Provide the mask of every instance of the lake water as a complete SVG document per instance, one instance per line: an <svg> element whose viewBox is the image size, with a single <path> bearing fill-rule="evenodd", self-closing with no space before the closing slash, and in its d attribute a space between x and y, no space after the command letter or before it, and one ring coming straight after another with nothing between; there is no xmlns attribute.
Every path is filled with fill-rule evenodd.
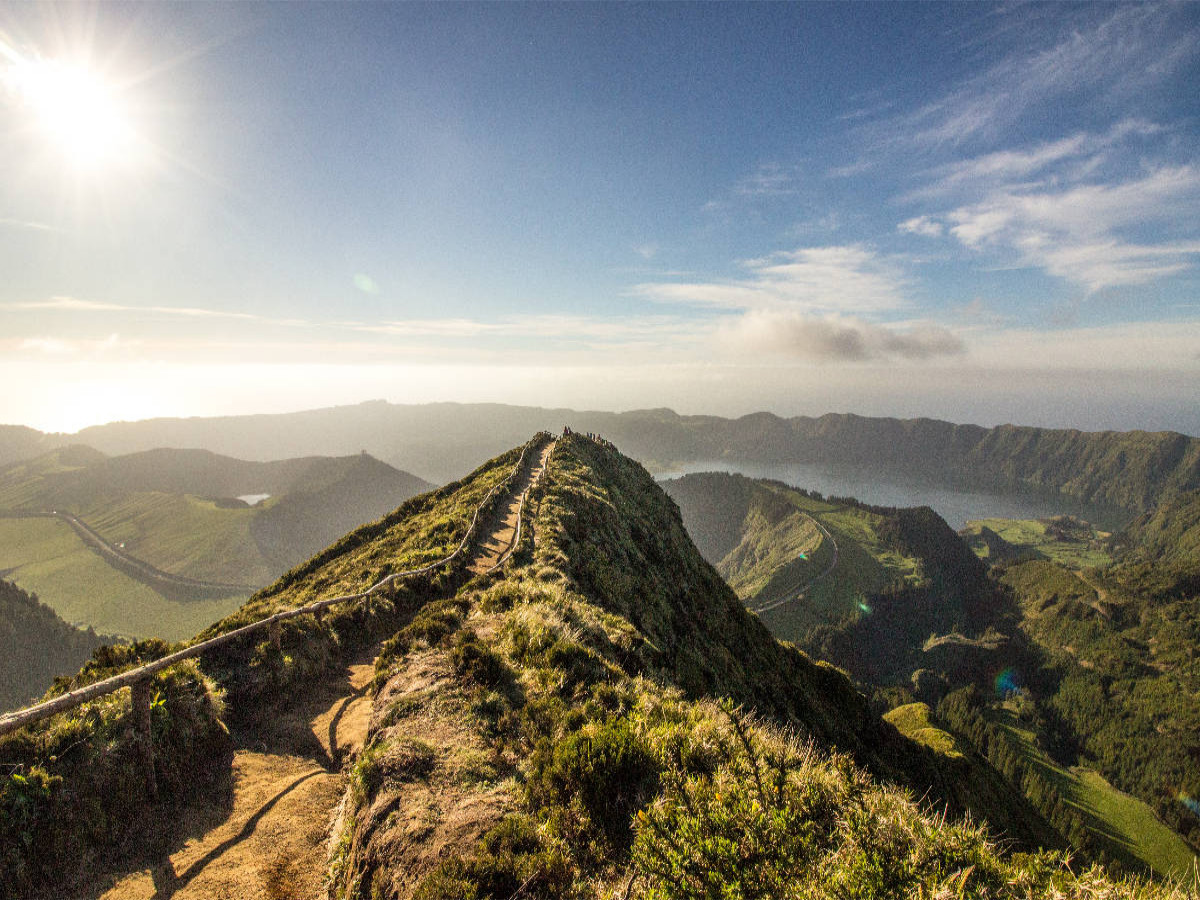
<svg viewBox="0 0 1200 900"><path fill-rule="evenodd" d="M264 493L259 494L252 494L242 495L235 498L244 502L251 507L255 506L269 498L272 495Z"/></svg>
<svg viewBox="0 0 1200 900"><path fill-rule="evenodd" d="M722 461L692 464L655 476L661 480L699 472L730 472L756 478L774 479L796 487L817 491L826 496L848 496L874 506L899 507L930 506L955 530L963 528L968 520L991 518L1031 519L1060 515L1073 515L1108 529L1120 527L1131 515L1111 508L1090 506L1067 496L1029 492L991 492L967 490L872 470L837 468L815 464L763 464Z"/></svg>

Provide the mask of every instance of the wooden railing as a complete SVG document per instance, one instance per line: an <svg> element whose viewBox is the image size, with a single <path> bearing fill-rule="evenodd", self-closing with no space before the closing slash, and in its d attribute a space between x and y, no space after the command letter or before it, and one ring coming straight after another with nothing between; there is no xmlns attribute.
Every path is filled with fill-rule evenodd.
<svg viewBox="0 0 1200 900"><path fill-rule="evenodd" d="M524 516L524 507L529 494L536 486L536 482L531 482L522 494L518 507L516 528L513 539L508 549L502 553L496 563L483 574L491 574L500 568L510 558L520 545L522 533L522 527ZM548 468L550 458L557 443L556 439L552 439L553 441L550 452L547 456L545 464Z"/></svg>
<svg viewBox="0 0 1200 900"><path fill-rule="evenodd" d="M144 745L149 753L150 701L150 679L157 673L175 664L264 628L268 629L269 638L278 646L280 641L280 622L303 615L322 616L327 609L337 604L363 600L396 580L428 573L451 563L465 551L479 523L481 514L499 491L516 483L522 471L527 454L532 446L542 447L549 436L541 433L526 445L508 478L493 487L476 508L466 533L457 548L445 558L418 568L390 574L362 592L319 600L302 607L282 611L111 677L76 689L30 707L0 716L0 736L125 687L131 687L135 728L145 736ZM154 793L152 764L148 770L150 792Z"/></svg>

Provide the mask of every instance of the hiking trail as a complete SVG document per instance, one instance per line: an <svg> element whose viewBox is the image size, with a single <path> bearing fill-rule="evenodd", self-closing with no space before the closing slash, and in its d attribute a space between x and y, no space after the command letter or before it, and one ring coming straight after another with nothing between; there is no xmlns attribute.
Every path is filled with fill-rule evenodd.
<svg viewBox="0 0 1200 900"><path fill-rule="evenodd" d="M313 687L309 695L251 734L234 734L231 798L200 798L182 810L159 813L151 841L121 868L127 874L111 875L76 896L96 900L313 900L324 895L329 829L345 791L347 770L365 741L373 702L369 692L378 647L368 650L345 669ZM477 541L467 568L475 574L489 571L505 558L516 542L523 498L542 475L553 444L549 442L522 475L485 530L487 537Z"/></svg>

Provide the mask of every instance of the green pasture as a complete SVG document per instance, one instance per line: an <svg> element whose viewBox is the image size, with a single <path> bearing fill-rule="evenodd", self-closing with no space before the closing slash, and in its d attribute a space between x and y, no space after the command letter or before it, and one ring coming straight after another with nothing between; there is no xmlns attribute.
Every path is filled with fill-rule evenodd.
<svg viewBox="0 0 1200 900"><path fill-rule="evenodd" d="M68 622L84 627L90 626L99 632L140 638L154 636L172 640L187 639L244 603L246 596L182 603L173 602L108 565L82 542L69 525L55 518L0 519L0 572L25 590L34 593Z"/></svg>
<svg viewBox="0 0 1200 900"><path fill-rule="evenodd" d="M988 550L982 540L971 540L971 536L977 536L983 527L989 528L1011 545L1022 555L1027 555L1031 558L1045 558L1072 569L1092 568L1105 566L1114 561L1108 553L1094 546L1093 542L1102 536L1092 528L1090 539L1078 538L1065 539L1048 533L1046 521L1033 519L1023 520L988 518L968 521L964 531L974 552L983 559L988 558Z"/></svg>
<svg viewBox="0 0 1200 900"><path fill-rule="evenodd" d="M274 574L259 552L251 532L251 525L260 510L253 508L220 508L212 501L186 495L159 493L141 493L82 512L81 518L113 545L123 544L126 552L166 572L198 579L225 583L263 586L270 582Z"/></svg>
<svg viewBox="0 0 1200 900"><path fill-rule="evenodd" d="M1018 719L1012 710L1002 707L991 714L1012 741L1014 747L1054 785L1065 802L1078 810L1090 830L1107 848L1115 858L1148 866L1159 874L1191 881L1196 858L1183 839L1159 820L1147 804L1115 788L1096 771L1078 767L1066 769L1054 763L1037 745L1034 732Z"/></svg>

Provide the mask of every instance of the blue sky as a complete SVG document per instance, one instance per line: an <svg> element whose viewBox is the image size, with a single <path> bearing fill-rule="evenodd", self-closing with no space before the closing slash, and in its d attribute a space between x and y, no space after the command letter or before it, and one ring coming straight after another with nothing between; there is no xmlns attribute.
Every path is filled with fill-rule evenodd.
<svg viewBox="0 0 1200 900"><path fill-rule="evenodd" d="M481 400L614 409L669 405L683 412L814 414L835 411L1093 428L1169 428L1200 434L1200 5L1062 4L169 4L9 5L0 10L0 371L0 421L61 430L118 418L289 410L382 397L397 402ZM46 68L82 73L54 117L28 75Z"/></svg>

